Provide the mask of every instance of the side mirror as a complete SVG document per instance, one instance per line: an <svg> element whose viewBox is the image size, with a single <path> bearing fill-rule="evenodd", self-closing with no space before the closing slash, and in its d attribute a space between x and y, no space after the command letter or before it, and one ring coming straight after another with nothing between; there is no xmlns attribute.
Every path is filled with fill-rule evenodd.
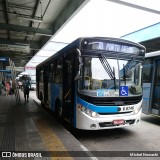
<svg viewBox="0 0 160 160"><path fill-rule="evenodd" d="M76 51L78 54L79 63L79 67L78 72L74 79L75 81L81 78L80 73L81 68L83 64L82 62L81 53L79 49L76 49Z"/></svg>
<svg viewBox="0 0 160 160"><path fill-rule="evenodd" d="M74 79L75 81L81 79L80 72L79 70L78 72Z"/></svg>

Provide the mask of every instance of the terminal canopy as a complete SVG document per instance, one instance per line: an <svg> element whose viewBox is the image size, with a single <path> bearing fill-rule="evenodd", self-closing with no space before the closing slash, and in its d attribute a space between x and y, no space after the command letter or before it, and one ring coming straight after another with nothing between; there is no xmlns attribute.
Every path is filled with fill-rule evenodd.
<svg viewBox="0 0 160 160"><path fill-rule="evenodd" d="M54 54L59 50L64 47L69 43L80 37L113 37L118 38L122 37L124 39L127 34L136 32L136 31L146 27L150 26L159 22L160 8L160 1L156 0L149 1L147 0L92 0L88 0L83 7L81 7L75 12L72 15L50 39L45 45L30 61L27 65L32 66L36 66L43 61ZM147 34L149 38L148 33L144 32L139 36L135 35L142 38L139 40L144 40ZM133 37L135 36L133 34L132 39L126 38L126 39L134 41ZM150 33L154 33L158 35L159 33L150 31ZM142 42L135 39L136 42ZM150 38L154 38L153 36Z"/></svg>

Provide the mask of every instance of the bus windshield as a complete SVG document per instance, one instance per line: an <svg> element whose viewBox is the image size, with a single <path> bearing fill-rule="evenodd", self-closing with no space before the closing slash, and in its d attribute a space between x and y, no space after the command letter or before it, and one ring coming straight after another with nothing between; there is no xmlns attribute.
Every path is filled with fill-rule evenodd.
<svg viewBox="0 0 160 160"><path fill-rule="evenodd" d="M83 64L81 71L81 78L79 79L78 86L80 93L93 97L109 97L130 96L134 96L141 95L142 93L142 85L141 81L142 69L142 62L137 59L136 58L128 60L129 59L118 59L107 58L106 56L102 55L99 57L84 57L82 58ZM123 88L124 90L126 94L123 94Z"/></svg>

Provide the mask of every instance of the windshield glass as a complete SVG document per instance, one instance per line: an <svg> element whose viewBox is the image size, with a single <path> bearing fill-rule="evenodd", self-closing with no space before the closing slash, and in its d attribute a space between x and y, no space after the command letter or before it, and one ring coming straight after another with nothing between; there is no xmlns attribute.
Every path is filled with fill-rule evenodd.
<svg viewBox="0 0 160 160"><path fill-rule="evenodd" d="M142 93L141 79L142 71L142 64L137 60L135 58L130 60L112 59L107 59L107 57L103 55L102 54L100 58L96 57L97 58L89 57L84 57L82 58L83 64L81 71L81 77L79 80L78 84L79 90L81 93L86 95L96 97L94 96L103 97L112 97L141 95Z"/></svg>

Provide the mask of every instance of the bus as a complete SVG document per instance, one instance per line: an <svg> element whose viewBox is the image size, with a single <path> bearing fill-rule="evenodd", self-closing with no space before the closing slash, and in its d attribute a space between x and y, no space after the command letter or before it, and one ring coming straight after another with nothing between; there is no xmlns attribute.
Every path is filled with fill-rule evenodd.
<svg viewBox="0 0 160 160"><path fill-rule="evenodd" d="M53 111L58 118L66 121L73 127L84 130L96 130L116 128L138 124L140 121L142 109L142 71L145 54L145 47L140 44L117 38L93 37L82 37L77 39L40 64L36 68L37 94L38 98L45 107Z"/></svg>
<svg viewBox="0 0 160 160"><path fill-rule="evenodd" d="M143 97L142 112L145 114L151 115L160 116L160 51L158 51L154 52L146 53L145 58L143 69Z"/></svg>

